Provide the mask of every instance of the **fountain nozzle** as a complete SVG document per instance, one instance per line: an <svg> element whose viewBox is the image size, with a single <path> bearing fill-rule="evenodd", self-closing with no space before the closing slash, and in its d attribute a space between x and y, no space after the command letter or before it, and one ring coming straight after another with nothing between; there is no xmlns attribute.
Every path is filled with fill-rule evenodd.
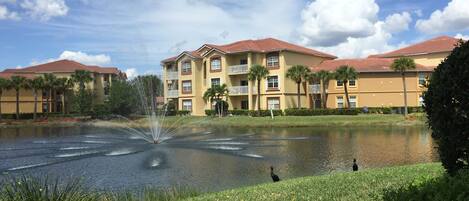
<svg viewBox="0 0 469 201"><path fill-rule="evenodd" d="M160 141L158 140L154 140L154 142L152 143L156 144L160 144Z"/></svg>

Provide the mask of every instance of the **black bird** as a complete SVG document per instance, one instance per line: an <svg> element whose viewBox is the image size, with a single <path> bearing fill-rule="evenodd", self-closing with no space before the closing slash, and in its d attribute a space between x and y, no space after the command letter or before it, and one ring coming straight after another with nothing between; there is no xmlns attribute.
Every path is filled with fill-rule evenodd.
<svg viewBox="0 0 469 201"><path fill-rule="evenodd" d="M271 170L271 174L270 172L271 176L271 177L273 181L273 182L277 182L280 181L280 177L279 179L278 175L274 174L273 169L274 169L272 165L270 168Z"/></svg>
<svg viewBox="0 0 469 201"><path fill-rule="evenodd" d="M353 170L354 171L358 171L358 166L356 162L356 159L353 159L353 168L352 166Z"/></svg>

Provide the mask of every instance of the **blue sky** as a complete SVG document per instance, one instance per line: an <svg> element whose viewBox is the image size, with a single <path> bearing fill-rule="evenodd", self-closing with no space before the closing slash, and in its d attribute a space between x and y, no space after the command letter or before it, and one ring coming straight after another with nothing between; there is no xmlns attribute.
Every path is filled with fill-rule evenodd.
<svg viewBox="0 0 469 201"><path fill-rule="evenodd" d="M306 46L345 58L361 57L391 50L440 35L456 36L465 38L469 37L469 0L316 0L312 1L298 0L171 0L137 0L133 1L123 0L0 0L0 69L21 67L61 59L72 59L83 63L118 67L132 76L139 74L161 73L160 60L175 55L184 50L196 49L204 43L224 44L238 40L272 37Z"/></svg>

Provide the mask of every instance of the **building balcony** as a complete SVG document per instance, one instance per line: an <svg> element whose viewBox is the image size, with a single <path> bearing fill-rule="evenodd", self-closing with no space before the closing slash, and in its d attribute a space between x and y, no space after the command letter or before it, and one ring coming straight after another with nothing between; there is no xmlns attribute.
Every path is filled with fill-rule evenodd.
<svg viewBox="0 0 469 201"><path fill-rule="evenodd" d="M247 74L248 72L248 66L247 64L243 64L241 65L237 65L229 66L228 69L228 74L230 75Z"/></svg>
<svg viewBox="0 0 469 201"><path fill-rule="evenodd" d="M166 74L167 75L166 79L169 80L178 80L178 71L167 71Z"/></svg>
<svg viewBox="0 0 469 201"><path fill-rule="evenodd" d="M170 98L177 98L179 93L179 91L177 90L168 90L168 92L167 97Z"/></svg>
<svg viewBox="0 0 469 201"><path fill-rule="evenodd" d="M320 94L321 92L321 88L320 84L311 84L313 85L309 85L309 89L310 93L315 94Z"/></svg>
<svg viewBox="0 0 469 201"><path fill-rule="evenodd" d="M229 87L229 95L248 95L248 88L249 90L248 86L232 86L234 87Z"/></svg>

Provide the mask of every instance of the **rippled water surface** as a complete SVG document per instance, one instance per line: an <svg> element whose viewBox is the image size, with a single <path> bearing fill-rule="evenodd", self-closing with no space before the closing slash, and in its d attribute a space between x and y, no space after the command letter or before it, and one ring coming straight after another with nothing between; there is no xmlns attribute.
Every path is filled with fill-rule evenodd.
<svg viewBox="0 0 469 201"><path fill-rule="evenodd" d="M389 127L371 128L367 127L355 128L273 128L253 129L231 128L193 129L179 129L172 138L159 145L149 144L143 140L116 130L85 126L77 127L36 127L0 129L0 180L13 175L31 174L54 175L62 177L79 176L86 178L87 183L96 188L131 189L149 185L156 186L188 185L198 189L211 191L272 181L269 176L269 166L274 165L279 176L284 179L310 175L316 175L339 171L350 171L352 158L357 158L360 168L369 168L437 161L437 154L429 131L422 127L397 128Z"/></svg>

